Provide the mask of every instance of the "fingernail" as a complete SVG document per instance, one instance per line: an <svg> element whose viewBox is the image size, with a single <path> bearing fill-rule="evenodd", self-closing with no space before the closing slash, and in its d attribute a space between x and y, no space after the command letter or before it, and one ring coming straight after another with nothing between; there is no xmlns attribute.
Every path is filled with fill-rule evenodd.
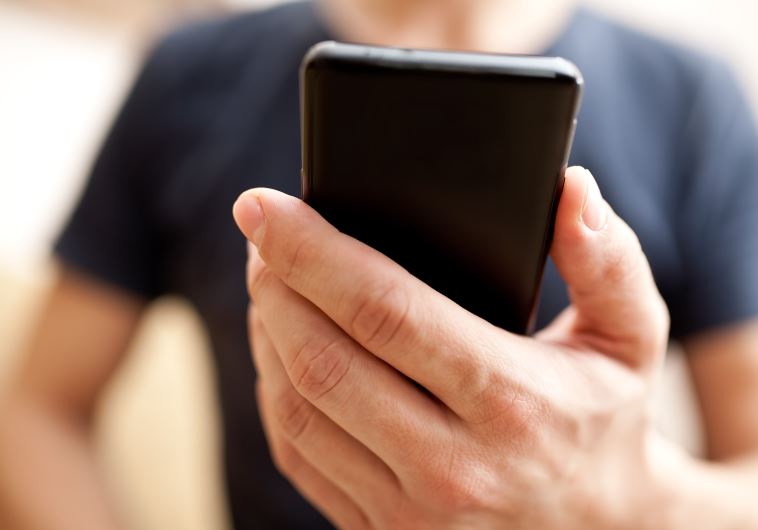
<svg viewBox="0 0 758 530"><path fill-rule="evenodd" d="M265 216L259 198L253 194L245 192L239 197L234 207L235 216L238 223L252 243L258 246L262 237L265 224Z"/></svg>
<svg viewBox="0 0 758 530"><path fill-rule="evenodd" d="M606 203L602 196L597 184L590 172L586 170L585 198L581 216L582 220L587 227L594 231L600 231L605 227L608 217L608 208Z"/></svg>

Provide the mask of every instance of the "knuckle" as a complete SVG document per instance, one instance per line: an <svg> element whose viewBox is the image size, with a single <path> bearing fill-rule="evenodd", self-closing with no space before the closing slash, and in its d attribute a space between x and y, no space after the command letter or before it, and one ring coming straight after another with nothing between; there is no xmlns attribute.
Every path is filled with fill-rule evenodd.
<svg viewBox="0 0 758 530"><path fill-rule="evenodd" d="M253 339L258 335L263 333L264 328L262 318L258 309L252 303L248 303L248 323L249 321L252 337Z"/></svg>
<svg viewBox="0 0 758 530"><path fill-rule="evenodd" d="M632 353L627 360L636 367L658 360L665 350L669 332L670 320L668 308L659 291L638 236L629 226L622 222L620 226L620 234L606 258L600 274L600 280L607 285L614 285L618 290L616 298L634 302L617 310L623 312L634 325L628 327L619 336L629 347Z"/></svg>
<svg viewBox="0 0 758 530"><path fill-rule="evenodd" d="M292 445L282 440L271 443L271 455L275 466L283 475L291 477L297 473L302 464L302 460L300 456Z"/></svg>
<svg viewBox="0 0 758 530"><path fill-rule="evenodd" d="M631 259L629 255L623 252L615 252L608 256L604 265L601 271L601 281L606 284L611 285L617 285L627 280L631 272Z"/></svg>
<svg viewBox="0 0 758 530"><path fill-rule="evenodd" d="M274 408L275 417L285 436L292 440L296 440L302 437L311 422L314 418L315 412L311 404L291 388L286 391L282 392L277 401Z"/></svg>
<svg viewBox="0 0 758 530"><path fill-rule="evenodd" d="M332 393L343 383L350 369L355 353L344 338L326 340L319 335L308 340L302 345L291 363L289 370L295 389L309 400L315 402Z"/></svg>
<svg viewBox="0 0 758 530"><path fill-rule="evenodd" d="M607 250L604 257L604 262L600 271L600 280L608 284L623 284L627 282L641 270L645 261L644 253L639 239L635 232L625 223L619 219L617 225L617 229L607 242Z"/></svg>
<svg viewBox="0 0 758 530"><path fill-rule="evenodd" d="M409 340L413 338L413 332L410 324L411 298L405 289L394 283L390 283L377 289L370 289L358 303L351 319L350 327L355 338L369 349L386 347L393 343L407 344Z"/></svg>
<svg viewBox="0 0 758 530"><path fill-rule="evenodd" d="M469 376L464 383L470 389L478 389L471 392L470 408L471 414L470 422L474 424L483 424L490 423L502 415L502 408L501 403L504 397L509 391L506 384L498 378L491 374L485 382L474 382Z"/></svg>
<svg viewBox="0 0 758 530"><path fill-rule="evenodd" d="M379 527L388 530L425 530L428 528L433 528L428 516L413 503L406 499L404 499L393 508L387 512Z"/></svg>
<svg viewBox="0 0 758 530"><path fill-rule="evenodd" d="M531 443L538 439L551 413L551 404L547 398L518 392L505 400L503 404L509 428L507 434L513 443Z"/></svg>
<svg viewBox="0 0 758 530"><path fill-rule="evenodd" d="M262 265L252 270L250 270L247 276L247 286L249 295L252 300L258 300L268 284L274 279L273 273L268 266Z"/></svg>
<svg viewBox="0 0 758 530"><path fill-rule="evenodd" d="M285 283L289 283L293 280L305 276L308 265L314 263L319 247L315 240L305 237L300 237L298 240L290 245L285 254L285 276L284 274Z"/></svg>
<svg viewBox="0 0 758 530"><path fill-rule="evenodd" d="M436 505L443 506L452 513L461 513L483 509L489 504L489 496L487 492L489 483L485 473L479 473L477 464L466 458L457 458L427 472L424 482L426 491L431 495Z"/></svg>
<svg viewBox="0 0 758 530"><path fill-rule="evenodd" d="M435 493L439 503L447 507L454 512L458 512L476 507L478 503L474 492L471 488L464 485L463 481L457 480L452 480L447 477L432 483L431 488Z"/></svg>
<svg viewBox="0 0 758 530"><path fill-rule="evenodd" d="M473 416L470 423L482 426L491 425L498 432L505 435L512 441L527 439L538 431L547 413L548 404L541 398L525 389L521 388L513 382L505 380L501 377L495 377L475 397L472 403Z"/></svg>

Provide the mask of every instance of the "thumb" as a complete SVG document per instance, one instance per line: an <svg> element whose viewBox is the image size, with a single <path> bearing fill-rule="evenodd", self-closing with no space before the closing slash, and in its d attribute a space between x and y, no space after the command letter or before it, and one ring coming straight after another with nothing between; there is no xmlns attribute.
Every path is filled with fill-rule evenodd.
<svg viewBox="0 0 758 530"><path fill-rule="evenodd" d="M668 332L668 312L654 282L650 268L637 237L628 225L607 204L590 172L580 167L567 169L564 187L556 217L555 234L551 254L559 272L568 286L572 307L561 320L561 338L585 345L637 368L653 365L665 348Z"/></svg>

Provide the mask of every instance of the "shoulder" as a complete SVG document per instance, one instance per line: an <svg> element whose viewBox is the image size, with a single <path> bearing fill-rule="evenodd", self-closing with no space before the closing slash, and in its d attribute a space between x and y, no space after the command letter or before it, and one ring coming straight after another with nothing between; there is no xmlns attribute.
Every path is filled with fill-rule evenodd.
<svg viewBox="0 0 758 530"><path fill-rule="evenodd" d="M608 62L614 62L620 84L629 88L625 97L638 103L637 108L646 108L653 123L668 122L670 128L675 130L680 153L685 159L692 160L701 156L704 151L711 151L719 145L719 137L733 131L747 138L755 138L753 109L735 73L725 60L707 51L690 47L605 19L604 24L608 33Z"/></svg>
<svg viewBox="0 0 758 530"><path fill-rule="evenodd" d="M719 93L728 92L731 96L739 93L738 82L726 62L707 51L688 46L647 32L619 22L609 17L584 8L580 13L574 34L580 62L584 59L585 64L579 64L586 72L588 90L592 91L591 82L605 92L610 91L623 101L631 108L644 111L648 110L658 121L663 117L686 119L690 113L700 107L714 104L714 98L719 100Z"/></svg>
<svg viewBox="0 0 758 530"><path fill-rule="evenodd" d="M586 38L605 67L609 66L613 62L628 73L628 77L646 78L656 80L668 79L674 81L686 83L697 83L709 74L712 70L725 68L723 61L705 50L692 47L620 22L606 15L584 8L579 15L579 25Z"/></svg>
<svg viewBox="0 0 758 530"><path fill-rule="evenodd" d="M637 160L643 152L646 158L654 158L668 176L666 181L683 185L694 161L693 153L711 151L718 142L717 137L738 119L748 124L752 117L751 108L734 74L725 61L706 50L701 50L631 27L599 13L584 9L579 14L567 40L567 50L572 53L585 78L585 115L593 125L616 142L614 146L619 152L636 153Z"/></svg>
<svg viewBox="0 0 758 530"><path fill-rule="evenodd" d="M301 34L305 33L314 26L315 14L310 2L298 1L262 10L224 16L184 25L169 32L155 44L148 54L144 68L144 74L168 87L184 86L191 84L202 87L212 84L223 85L236 79L250 62L264 60L269 50L291 46Z"/></svg>

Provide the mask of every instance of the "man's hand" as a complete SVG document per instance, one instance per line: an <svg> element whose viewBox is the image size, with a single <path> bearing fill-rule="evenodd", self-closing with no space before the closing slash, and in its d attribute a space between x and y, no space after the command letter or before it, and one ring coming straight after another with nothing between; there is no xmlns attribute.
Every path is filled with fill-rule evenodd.
<svg viewBox="0 0 758 530"><path fill-rule="evenodd" d="M657 446L648 422L647 407L651 384L663 358L668 334L668 315L635 234L605 203L589 171L570 168L558 211L552 257L569 288L572 305L535 338L520 337L497 328L456 305L371 248L337 231L302 201L271 190L258 189L245 192L234 205L235 220L252 244L248 269L252 347L259 375L258 396L273 455L282 472L334 523L343 528L409 529L478 528L645 528L645 514L663 491L653 461Z"/></svg>

